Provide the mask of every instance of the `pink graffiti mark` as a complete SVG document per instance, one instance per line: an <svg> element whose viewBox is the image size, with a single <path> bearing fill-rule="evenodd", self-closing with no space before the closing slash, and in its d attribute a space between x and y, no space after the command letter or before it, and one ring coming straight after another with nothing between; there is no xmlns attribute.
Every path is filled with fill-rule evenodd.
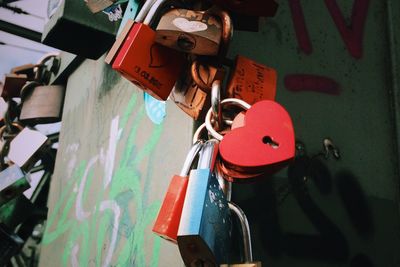
<svg viewBox="0 0 400 267"><path fill-rule="evenodd" d="M312 45L306 25L302 7L300 1L301 0L289 0L289 4L292 16L293 23L296 35L300 49L306 54L308 55L312 53L313 49Z"/></svg>
<svg viewBox="0 0 400 267"><path fill-rule="evenodd" d="M368 11L369 4L370 0L355 0L353 5L350 26L346 25L345 19L336 1L337 0L325 0L325 4L327 7L335 24L338 29L345 44L349 52L353 57L358 59L362 57L363 51L362 46L364 30L366 20Z"/></svg>
<svg viewBox="0 0 400 267"><path fill-rule="evenodd" d="M309 91L317 92L334 95L340 95L340 87L338 83L334 80L328 77L316 75L306 74L289 74L285 76L284 81L285 87L289 90L294 92Z"/></svg>

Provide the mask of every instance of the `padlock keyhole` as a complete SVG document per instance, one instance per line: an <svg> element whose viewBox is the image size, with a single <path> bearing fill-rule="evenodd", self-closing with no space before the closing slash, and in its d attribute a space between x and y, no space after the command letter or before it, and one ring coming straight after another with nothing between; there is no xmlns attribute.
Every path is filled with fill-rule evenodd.
<svg viewBox="0 0 400 267"><path fill-rule="evenodd" d="M275 141L269 136L264 136L262 140L263 143L271 146L272 148L277 149L279 147L279 143L278 143Z"/></svg>

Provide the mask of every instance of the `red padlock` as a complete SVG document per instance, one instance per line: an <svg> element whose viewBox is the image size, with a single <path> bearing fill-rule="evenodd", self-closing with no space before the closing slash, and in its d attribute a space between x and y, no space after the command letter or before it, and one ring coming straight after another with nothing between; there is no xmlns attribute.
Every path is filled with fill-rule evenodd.
<svg viewBox="0 0 400 267"><path fill-rule="evenodd" d="M143 23L137 21L132 27L112 65L112 68L118 71L126 78L154 97L161 100L166 100L172 90L174 85L180 74L185 61L184 54L158 44L154 42L156 33L149 25L157 11L166 0L157 0L150 10Z"/></svg>
<svg viewBox="0 0 400 267"><path fill-rule="evenodd" d="M231 73L227 88L226 98L239 98L250 104L254 104L259 101L264 100L275 100L277 81L277 73L275 69L269 67L254 61L241 55L237 55L233 69Z"/></svg>
<svg viewBox="0 0 400 267"><path fill-rule="evenodd" d="M251 106L239 99L224 99L220 104L226 106L230 104L239 106L247 110L244 119L244 125L228 132L223 136L216 132L211 124L211 118L212 110L210 109L206 117L206 125L208 130L212 136L221 141L220 146L220 154L226 168L242 173L256 174L261 172L268 173L272 173L277 171L288 164L295 157L295 138L293 126L291 118L287 111L279 104L273 101L267 100L260 101Z"/></svg>
<svg viewBox="0 0 400 267"><path fill-rule="evenodd" d="M175 175L172 179L169 186L162 205L157 218L153 227L153 232L161 237L174 243L177 243L177 234L183 206L186 194L186 191L188 183L188 176L194 161L199 152L202 147L203 143L202 141L197 141L192 147L189 152L187 156L182 169L180 175Z"/></svg>

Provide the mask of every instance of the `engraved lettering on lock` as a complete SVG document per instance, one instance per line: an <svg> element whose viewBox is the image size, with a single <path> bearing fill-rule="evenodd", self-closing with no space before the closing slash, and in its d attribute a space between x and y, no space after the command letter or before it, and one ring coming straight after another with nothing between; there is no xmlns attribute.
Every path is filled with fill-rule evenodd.
<svg viewBox="0 0 400 267"><path fill-rule="evenodd" d="M135 66L134 69L134 71L140 75L140 76L146 80L152 85L153 85L158 89L160 89L162 87L162 83L148 72L144 70L141 69L140 66Z"/></svg>

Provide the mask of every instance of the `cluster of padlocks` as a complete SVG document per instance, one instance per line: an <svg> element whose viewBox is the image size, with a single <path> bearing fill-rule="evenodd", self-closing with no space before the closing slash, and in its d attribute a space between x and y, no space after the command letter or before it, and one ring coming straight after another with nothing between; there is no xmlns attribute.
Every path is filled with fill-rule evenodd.
<svg viewBox="0 0 400 267"><path fill-rule="evenodd" d="M0 123L0 208L6 207L12 201L18 202L23 193L31 187L31 174L44 171L31 198L22 200L35 207L39 210L47 206L38 207L36 202L41 194L45 194L47 199L47 194L42 192L43 184L49 184L49 173L53 173L56 153L54 144L58 142L58 132L46 135L35 128L39 124L47 124L60 121L64 97L65 87L60 85L49 85L51 75L58 71L60 60L57 54L47 54L36 64L28 64L13 68L10 73L5 75L1 96L9 104L4 116ZM0 223L0 238L1 242L0 251L0 265L5 264L13 254L19 251L25 242L8 227L23 224L25 219L20 218L6 224ZM29 214L28 210L22 212Z"/></svg>
<svg viewBox="0 0 400 267"><path fill-rule="evenodd" d="M261 266L261 262L254 262L252 257L250 229L245 213L231 200L232 184L242 181L256 181L256 177L274 173L286 166L295 157L295 141L293 125L289 113L275 100L277 79L276 70L237 54L234 60L229 60L227 56L233 33L232 13L250 16L271 16L276 12L277 4L274 0L262 1L249 0L245 1L215 0L211 1L188 1L148 0L143 3L134 0L130 0L122 17L121 1L105 1L87 0L86 4L93 13L103 11L109 14L110 22L123 18L120 24L111 24L101 27L105 22L94 14L92 23L97 23L99 30L95 33L86 30L86 25L76 22L79 16L66 16L72 1L60 1L58 7L51 12L50 26L45 29L43 36L44 43L94 60L108 50L105 62L140 89L159 100L172 100L181 109L195 120L205 120L194 134L193 144L180 175L175 175L171 181L153 229L154 233L177 244L184 263L188 266ZM243 233L244 264L232 264L228 256L232 227L232 214L238 217ZM35 92L50 86L40 86L45 83L44 73L28 82L16 93L9 97L21 96L22 104L19 120L22 121L23 108L28 102L27 91ZM6 138L17 140L19 135L25 131L10 120L5 119ZM85 36L85 40L78 42L69 40L69 34ZM21 170L10 186L27 176ZM34 151L42 151L46 139ZM36 123L40 115L36 114L30 118ZM119 28L116 39L111 34ZM36 74L41 68L36 66ZM20 186L23 191L27 186Z"/></svg>
<svg viewBox="0 0 400 267"><path fill-rule="evenodd" d="M252 257L250 230L248 221L242 210L231 199L232 182L249 181L253 178L276 172L286 166L295 157L295 138L291 118L287 111L275 101L277 74L273 69L242 56L236 56L234 63L226 58L233 31L233 25L229 12L231 10L230 1L215 1L223 6L212 5L205 10L188 9L202 6L198 0L187 4L185 1L147 0L136 16L125 19L116 41L104 60L124 77L141 89L160 101L170 99L195 120L206 120L194 134L193 143L180 174L173 176L152 231L169 241L177 244L182 258L186 266L261 266L261 262L255 262ZM229 246L232 230L232 215L238 216L242 228L244 256L244 263L233 264L229 258ZM228 76L224 65L228 65L232 70ZM223 86L225 77L227 86Z"/></svg>

